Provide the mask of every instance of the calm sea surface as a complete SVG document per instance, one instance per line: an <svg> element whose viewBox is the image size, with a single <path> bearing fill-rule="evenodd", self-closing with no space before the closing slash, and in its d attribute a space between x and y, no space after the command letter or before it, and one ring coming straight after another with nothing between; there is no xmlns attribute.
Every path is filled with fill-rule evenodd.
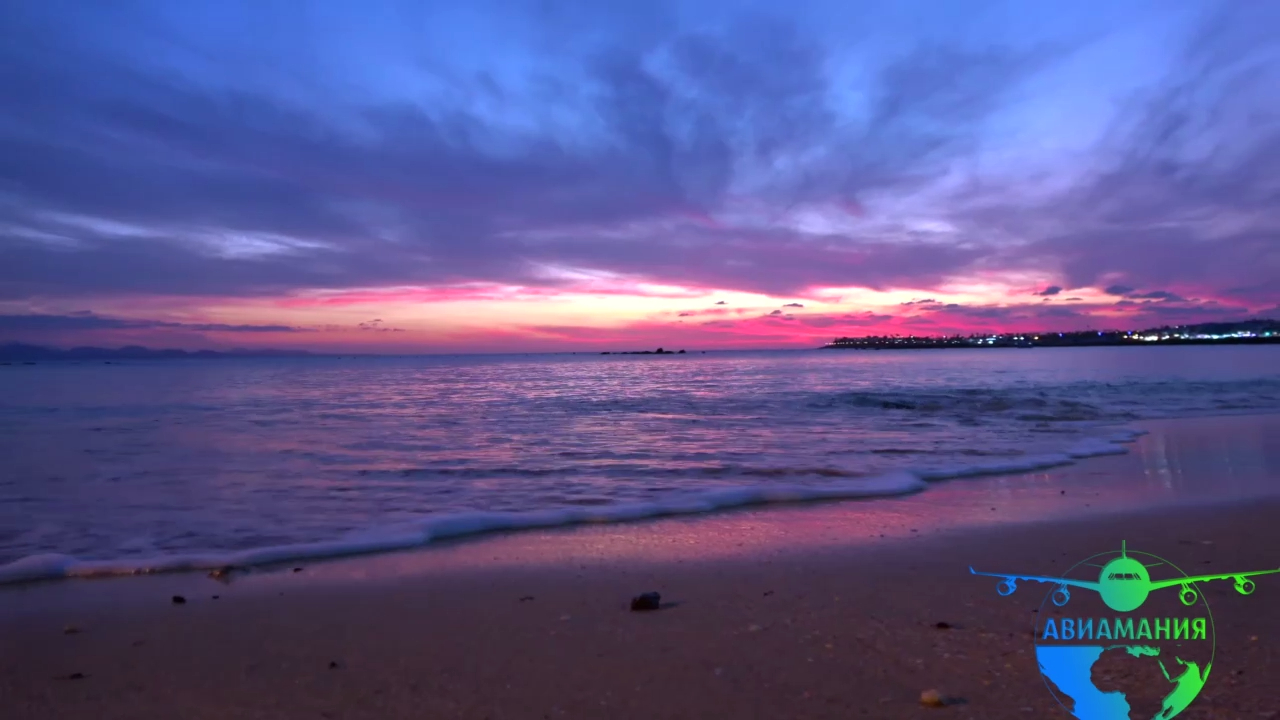
<svg viewBox="0 0 1280 720"><path fill-rule="evenodd" d="M691 354L682 356L602 356L598 355L206 360L0 366L0 565L24 558L27 568L66 568L78 561L194 557L269 557L251 551L319 543L323 549L388 541L390 546L491 527L625 518L773 500L918 492L927 480L1038 467L1116 450L1127 422L1145 418L1280 410L1280 346L872 352L832 351Z"/></svg>

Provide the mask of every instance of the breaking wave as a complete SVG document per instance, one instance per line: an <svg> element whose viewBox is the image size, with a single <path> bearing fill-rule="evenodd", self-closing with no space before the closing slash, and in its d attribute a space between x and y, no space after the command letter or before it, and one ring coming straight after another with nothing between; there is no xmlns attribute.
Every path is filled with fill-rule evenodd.
<svg viewBox="0 0 1280 720"><path fill-rule="evenodd" d="M442 538L525 528L623 521L771 503L882 497L919 491L931 481L1038 470L1124 449L1133 420L1270 411L1280 408L1280 377L1274 347L907 353L757 353L669 357L383 358L21 366L0 375L0 581L250 565L414 547Z"/></svg>
<svg viewBox="0 0 1280 720"><path fill-rule="evenodd" d="M54 552L30 555L0 567L0 584L69 578L86 578L221 569L239 569L306 560L326 559L417 548L438 540L498 532L636 521L662 517L696 514L762 505L898 496L920 492L932 481L1032 471L1069 464L1079 459L1127 452L1123 445L1141 436L1141 431L1127 430L1113 433L1107 438L1082 441L1063 453L1020 458L1016 460L914 472L902 470L878 476L813 485L777 484L732 487L689 494L683 497L644 503L625 503L593 508L570 508L513 512L464 512L428 517L420 521L364 531L338 540L262 547L236 552L181 554L114 560L83 560Z"/></svg>

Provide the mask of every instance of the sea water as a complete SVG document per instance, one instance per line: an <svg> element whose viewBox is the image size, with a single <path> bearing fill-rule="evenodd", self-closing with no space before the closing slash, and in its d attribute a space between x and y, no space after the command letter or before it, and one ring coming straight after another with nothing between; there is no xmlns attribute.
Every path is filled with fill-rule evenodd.
<svg viewBox="0 0 1280 720"><path fill-rule="evenodd" d="M628 520L762 503L833 498L866 498L924 491L935 481L1056 466L1099 454L1123 452L1136 419L1280 410L1280 347L1219 346L901 351L789 351L640 356L595 355L336 357L42 363L0 367L0 580L221 566L401 548L486 530Z"/></svg>

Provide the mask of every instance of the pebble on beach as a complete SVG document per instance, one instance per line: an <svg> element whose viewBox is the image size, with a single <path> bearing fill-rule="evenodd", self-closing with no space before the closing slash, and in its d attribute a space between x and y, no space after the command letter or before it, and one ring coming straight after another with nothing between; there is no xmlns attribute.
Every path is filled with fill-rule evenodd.
<svg viewBox="0 0 1280 720"><path fill-rule="evenodd" d="M926 707L943 707L947 704L946 699L942 696L940 692L935 689L930 689L921 693L920 700L920 704Z"/></svg>
<svg viewBox="0 0 1280 720"><path fill-rule="evenodd" d="M632 598L630 608L633 611L641 611L656 610L660 608L661 602L661 595L657 592L647 592Z"/></svg>
<svg viewBox="0 0 1280 720"><path fill-rule="evenodd" d="M185 597L180 595L174 595L172 598L172 604L184 604L187 602Z"/></svg>

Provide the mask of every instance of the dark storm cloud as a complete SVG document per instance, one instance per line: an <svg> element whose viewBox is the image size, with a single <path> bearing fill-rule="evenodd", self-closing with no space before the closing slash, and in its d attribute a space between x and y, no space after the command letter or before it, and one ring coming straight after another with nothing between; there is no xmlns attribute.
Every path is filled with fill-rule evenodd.
<svg viewBox="0 0 1280 720"><path fill-rule="evenodd" d="M1104 292L1111 295L1124 296L1134 291L1134 289L1130 287L1121 285L1112 285L1105 288Z"/></svg>
<svg viewBox="0 0 1280 720"><path fill-rule="evenodd" d="M1038 296L1043 296L1045 297L1057 295L1062 292L1063 288L1058 286L1049 286L1042 291L1034 294Z"/></svg>

